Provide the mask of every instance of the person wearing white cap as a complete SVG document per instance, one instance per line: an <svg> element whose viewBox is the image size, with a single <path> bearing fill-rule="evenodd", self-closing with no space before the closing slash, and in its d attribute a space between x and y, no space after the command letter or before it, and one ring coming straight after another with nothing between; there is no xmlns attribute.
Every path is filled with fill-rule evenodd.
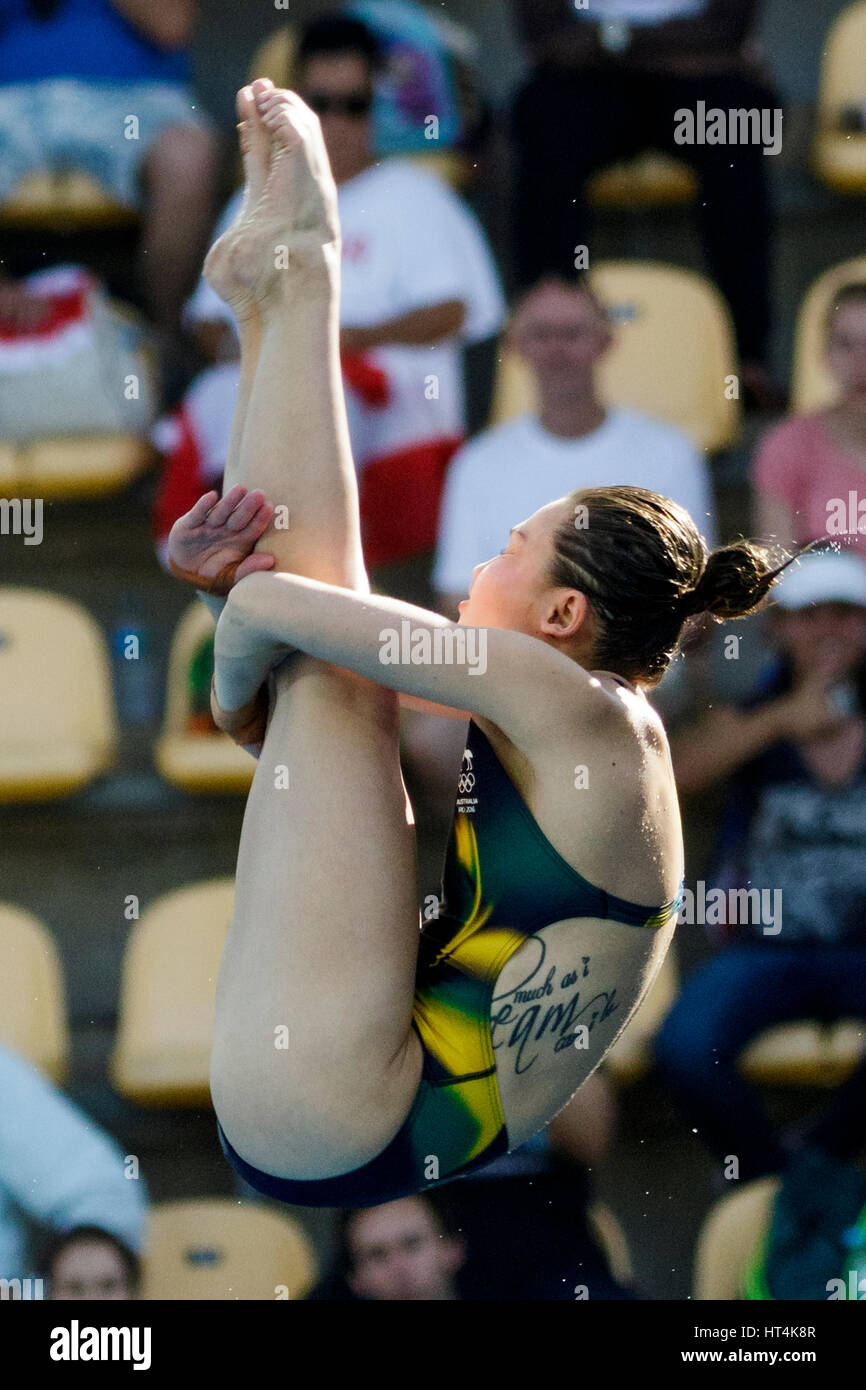
<svg viewBox="0 0 866 1390"><path fill-rule="evenodd" d="M711 943L722 948L689 978L655 1041L655 1056L661 1079L677 1100L686 1121L719 1158L736 1153L741 1180L781 1171L794 1143L815 1145L843 1160L853 1159L866 1137L866 1059L835 1094L828 1113L801 1132L777 1138L754 1092L737 1071L737 1059L748 1043L766 1029L791 1020L866 1018L866 561L855 553L814 550L802 555L779 580L767 630L776 648L774 661L742 708L715 707L699 725L672 739L672 756L680 793L702 793L730 778L709 892L705 883L695 884L690 912L679 921L708 925Z"/></svg>

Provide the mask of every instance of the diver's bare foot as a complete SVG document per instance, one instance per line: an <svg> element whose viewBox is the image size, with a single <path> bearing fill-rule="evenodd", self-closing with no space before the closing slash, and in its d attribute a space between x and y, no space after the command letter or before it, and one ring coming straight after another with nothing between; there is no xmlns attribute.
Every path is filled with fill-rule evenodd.
<svg viewBox="0 0 866 1390"><path fill-rule="evenodd" d="M244 91L252 96L254 112L244 97L249 129L245 135L248 190L239 218L210 251L204 268L208 281L241 317L256 311L264 313L278 298L282 283L290 286L292 297L332 294L339 263L339 225L336 192L317 116L294 93L276 89L263 78Z"/></svg>
<svg viewBox="0 0 866 1390"><path fill-rule="evenodd" d="M270 165L270 134L262 124L256 102L256 91L265 92L273 88L270 79L259 79L238 91L236 101L239 139L244 169L244 192L241 206L233 223L211 248L206 258L204 269L205 277L221 298L231 305L240 320L258 313L255 300L245 285L237 279L233 267L233 249L240 229L248 222L264 191Z"/></svg>

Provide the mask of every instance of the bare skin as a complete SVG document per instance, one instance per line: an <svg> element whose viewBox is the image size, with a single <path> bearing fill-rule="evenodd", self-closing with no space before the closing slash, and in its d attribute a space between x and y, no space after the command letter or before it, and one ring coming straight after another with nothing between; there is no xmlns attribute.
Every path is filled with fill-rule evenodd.
<svg viewBox="0 0 866 1390"><path fill-rule="evenodd" d="M261 325L258 355L225 486L258 491L291 514L288 530L267 527L254 549L274 557L273 569L241 576L228 593L216 633L216 698L229 720L250 705L270 677L272 705L247 806L238 860L235 909L218 982L211 1083L215 1107L230 1142L249 1163L279 1176L303 1179L329 1177L366 1163L384 1148L404 1121L420 1081L421 1048L411 1023L418 939L413 829L399 763L399 694L452 713L471 710L544 833L570 865L607 891L653 907L674 897L682 875L682 845L676 794L664 731L639 687L624 688L607 672L591 672L592 618L583 593L551 586L545 576L554 529L564 515L562 498L519 524L505 552L478 566L459 621L371 594L361 558L356 494L340 385L337 321L339 248L333 188L316 120L295 96L255 83L247 165L252 207L209 255L206 273L227 300ZM517 1145L552 1117L601 1061L661 966L674 926L653 933L607 920L581 919L552 924L530 938L505 966L495 990L498 1076L510 1142ZM432 639L470 629L487 640L485 670L464 663L383 664L381 632L405 620ZM589 1047L560 1047L553 1026L543 1038L515 994L552 970L576 1021L592 1024ZM575 788L575 766L588 769L588 788ZM288 1028L288 1047L275 1048L275 1029ZM273 249L288 248L278 269ZM222 542L211 535L201 553Z"/></svg>

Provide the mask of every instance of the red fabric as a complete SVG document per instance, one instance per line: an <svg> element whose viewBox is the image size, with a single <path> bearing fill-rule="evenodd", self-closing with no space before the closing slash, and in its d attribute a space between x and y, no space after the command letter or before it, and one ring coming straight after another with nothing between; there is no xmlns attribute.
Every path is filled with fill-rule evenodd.
<svg viewBox="0 0 866 1390"><path fill-rule="evenodd" d="M368 407L383 407L387 405L390 397L388 376L383 369L374 365L364 354L342 354L341 363L345 384L353 388Z"/></svg>
<svg viewBox="0 0 866 1390"><path fill-rule="evenodd" d="M221 493L221 482L219 478L208 482L202 475L201 458L195 435L189 421L182 409L172 418L180 431L178 440L165 462L153 508L151 533L157 543L166 541L174 523L189 510L203 494L214 489Z"/></svg>
<svg viewBox="0 0 866 1390"><path fill-rule="evenodd" d="M14 342L24 338L44 339L56 336L71 323L82 321L87 317L87 309L89 286L71 291L40 296L46 317L36 327L26 330L22 330L13 326L11 322L0 319L0 342Z"/></svg>
<svg viewBox="0 0 866 1390"><path fill-rule="evenodd" d="M366 565L370 570L433 550L436 541L441 497L448 464L463 441L462 437L454 437L412 447L372 461L365 466L360 479L360 509L363 546Z"/></svg>

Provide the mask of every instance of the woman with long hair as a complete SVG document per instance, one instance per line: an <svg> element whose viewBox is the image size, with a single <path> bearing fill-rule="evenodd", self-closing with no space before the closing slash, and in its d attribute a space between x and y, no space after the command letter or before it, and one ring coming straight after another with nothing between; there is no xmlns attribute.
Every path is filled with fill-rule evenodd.
<svg viewBox="0 0 866 1390"><path fill-rule="evenodd" d="M597 488L558 499L515 526L502 553L477 566L458 621L371 593L361 554L355 481L342 399L337 324L340 243L333 185L317 120L298 97L260 79L238 95L247 192L238 220L209 254L205 273L237 314L242 344L242 381L223 499L208 493L172 531L169 562L220 613L215 638L214 712L219 724L258 757L240 842L234 912L218 981L211 1083L223 1149L253 1187L297 1205L370 1205L458 1176L523 1142L554 1115L602 1060L649 989L672 939L684 875L678 800L664 731L644 692L659 682L689 616L738 617L757 607L788 560L746 540L709 554L687 512L658 495L632 487ZM400 700L469 721L440 901L419 930L413 822L398 760Z"/></svg>

